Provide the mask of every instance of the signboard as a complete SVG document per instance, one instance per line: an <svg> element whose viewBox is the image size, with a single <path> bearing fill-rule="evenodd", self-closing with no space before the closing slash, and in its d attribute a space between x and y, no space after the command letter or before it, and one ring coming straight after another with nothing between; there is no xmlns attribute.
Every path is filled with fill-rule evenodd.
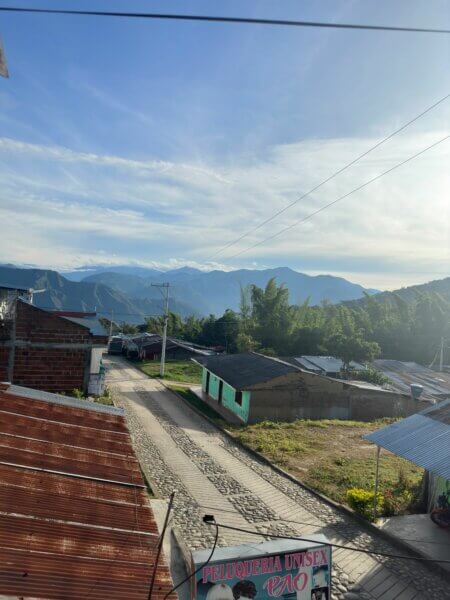
<svg viewBox="0 0 450 600"><path fill-rule="evenodd" d="M323 543L309 544L287 540L278 540L257 545L217 549L213 556L213 560L201 568L195 577L193 595L198 600L266 600L276 598L294 600L331 600L331 547ZM200 551L193 554L193 570L201 567L208 558L210 551Z"/></svg>
<svg viewBox="0 0 450 600"><path fill-rule="evenodd" d="M9 77L6 61L6 59L1 39L0 40L0 74L4 77Z"/></svg>

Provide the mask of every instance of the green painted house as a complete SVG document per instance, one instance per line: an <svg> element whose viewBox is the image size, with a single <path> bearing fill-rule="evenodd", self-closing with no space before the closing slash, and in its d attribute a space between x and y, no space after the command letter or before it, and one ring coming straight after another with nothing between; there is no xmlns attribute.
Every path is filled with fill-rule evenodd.
<svg viewBox="0 0 450 600"><path fill-rule="evenodd" d="M247 354L219 355L209 357L192 359L202 366L202 398L224 417L232 422L253 422L254 413L262 392L270 390L271 386L290 375L298 376L299 369L283 362L254 353Z"/></svg>
<svg viewBox="0 0 450 600"><path fill-rule="evenodd" d="M303 370L288 359L280 359L255 353L220 355L197 357L192 360L202 366L202 386L191 389L201 400L210 406L226 420L233 423L254 423L265 420L280 421L292 421L298 419L348 419L368 421L384 417L405 417L427 406L412 399L410 395L385 390L377 386L361 382L337 379Z"/></svg>

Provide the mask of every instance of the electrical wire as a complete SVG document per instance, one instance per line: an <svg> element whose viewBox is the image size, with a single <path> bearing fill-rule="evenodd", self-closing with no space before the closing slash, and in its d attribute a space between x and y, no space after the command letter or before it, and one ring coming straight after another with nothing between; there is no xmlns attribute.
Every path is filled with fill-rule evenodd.
<svg viewBox="0 0 450 600"><path fill-rule="evenodd" d="M313 522L293 520L291 519L277 518L271 520L274 522L278 522L309 526L318 527L322 528L324 524L323 522ZM443 546L450 546L450 544L445 542L440 542L428 541L419 539L405 538L398 538L404 541L436 545ZM225 509L214 507L207 506L203 505L199 505L200 508L211 510L216 510L221 513L228 513L232 514L241 515L238 511ZM333 527L336 525L331 522L324 525L329 527Z"/></svg>
<svg viewBox="0 0 450 600"><path fill-rule="evenodd" d="M381 31L444 34L450 34L450 29L445 29L410 27L377 25L321 22L297 20L253 18L182 14L173 14L138 12L97 11L59 9L50 9L26 7L18 7L2 6L0 12L20 13L49 14L72 16L89 16L146 19L160 20L187 21L259 25L341 29Z"/></svg>
<svg viewBox="0 0 450 600"><path fill-rule="evenodd" d="M424 110L415 117L390 134L348 163L343 167L334 173L292 202L276 212L271 216L266 219L234 240L225 245L210 256L206 261L209 261L228 248L234 245L249 235L253 233L285 212L305 198L339 175L386 142L415 122L449 98L450 94L448 94Z"/></svg>
<svg viewBox="0 0 450 600"><path fill-rule="evenodd" d="M164 596L163 600L167 600L168 597L181 586L188 581L193 577L201 570L208 565L212 558L216 548L218 540L219 532L219 527L214 521L210 524L216 525L216 530L214 542L211 552L206 562L199 566L196 570L191 573L184 579L174 587Z"/></svg>
<svg viewBox="0 0 450 600"><path fill-rule="evenodd" d="M422 150L374 177L347 193L313 211L290 225L244 249L221 260L230 260L245 253L262 244L275 238L298 225L307 221L316 215L320 213L374 182L404 165L445 141L449 139L450 135L447 135Z"/></svg>
<svg viewBox="0 0 450 600"><path fill-rule="evenodd" d="M450 564L450 560L441 560L421 557L401 555L383 552L373 551L331 542L322 543L334 548L343 549L374 556L382 557L405 560L414 560L420 562L441 563ZM313 543L321 543L316 539L303 537L281 535L269 531L263 532L236 527L219 523L215 523L218 529L220 528L263 537L268 537L280 539L285 539L310 542Z"/></svg>

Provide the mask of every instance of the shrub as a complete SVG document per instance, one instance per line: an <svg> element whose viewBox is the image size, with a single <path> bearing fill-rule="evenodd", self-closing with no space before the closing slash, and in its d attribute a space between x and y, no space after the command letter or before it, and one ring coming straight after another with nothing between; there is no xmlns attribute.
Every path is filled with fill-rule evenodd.
<svg viewBox="0 0 450 600"><path fill-rule="evenodd" d="M360 371L353 375L356 379L368 382L373 384L382 386L389 383L392 383L391 380L379 371L369 366L367 369Z"/></svg>
<svg viewBox="0 0 450 600"><path fill-rule="evenodd" d="M360 488L352 488L347 491L346 495L347 501L351 508L369 520L372 520L373 516L373 511L374 493ZM379 507L384 505L384 499L382 493L377 493L377 506Z"/></svg>

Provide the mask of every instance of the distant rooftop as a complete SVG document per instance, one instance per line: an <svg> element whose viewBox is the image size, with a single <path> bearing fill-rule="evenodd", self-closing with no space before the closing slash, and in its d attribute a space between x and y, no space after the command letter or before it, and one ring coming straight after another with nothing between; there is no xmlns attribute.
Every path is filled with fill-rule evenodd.
<svg viewBox="0 0 450 600"><path fill-rule="evenodd" d="M76 324L89 328L91 334L95 337L107 337L108 333L98 317L92 316L81 317L63 316L63 318Z"/></svg>
<svg viewBox="0 0 450 600"><path fill-rule="evenodd" d="M300 367L313 372L326 374L329 373L338 373L343 369L344 365L343 361L341 359L331 356L326 356L302 355L297 357L291 357L282 360L288 360L292 364L296 364ZM353 361L349 363L352 370L363 370L366 368L362 364Z"/></svg>
<svg viewBox="0 0 450 600"><path fill-rule="evenodd" d="M0 282L0 289L15 290L25 292L31 292L32 288L20 286L21 285L15 285L7 283Z"/></svg>
<svg viewBox="0 0 450 600"><path fill-rule="evenodd" d="M405 362L396 360L384 359L378 359L373 362L373 366L390 379L394 387L399 390L405 392L409 392L411 384L420 384L423 388L423 392L422 397L431 397L441 399L450 398L450 374L446 373L437 372L413 362Z"/></svg>

